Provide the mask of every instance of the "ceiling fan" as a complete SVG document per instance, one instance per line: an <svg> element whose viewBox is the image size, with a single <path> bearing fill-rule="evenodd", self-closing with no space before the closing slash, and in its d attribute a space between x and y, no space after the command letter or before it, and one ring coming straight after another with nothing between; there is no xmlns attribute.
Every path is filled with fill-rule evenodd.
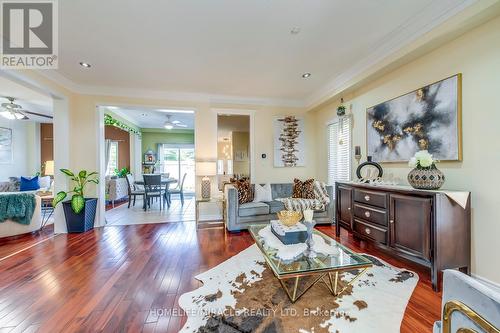
<svg viewBox="0 0 500 333"><path fill-rule="evenodd" d="M167 119L165 123L164 122L164 127L168 130L170 130L174 128L175 127L185 128L188 126L177 120L171 121L171 116L173 115L166 115Z"/></svg>
<svg viewBox="0 0 500 333"><path fill-rule="evenodd" d="M2 103L1 106L3 110L0 111L0 116L1 116L10 120L26 120L30 119L27 114L46 118L53 119L53 117L49 115L28 111L23 109L21 105L14 103L15 98L11 97L4 97L10 102L6 103Z"/></svg>

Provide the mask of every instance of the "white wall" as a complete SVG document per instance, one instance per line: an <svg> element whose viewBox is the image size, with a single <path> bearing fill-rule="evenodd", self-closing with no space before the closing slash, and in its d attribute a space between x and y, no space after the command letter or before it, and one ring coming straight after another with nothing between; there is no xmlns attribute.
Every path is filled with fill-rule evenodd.
<svg viewBox="0 0 500 333"><path fill-rule="evenodd" d="M18 121L8 120L0 116L0 127L11 128L12 130L12 145L13 157L12 162L4 164L0 164L0 181L8 180L9 177L31 176L40 171L40 139L39 124L31 121Z"/></svg>
<svg viewBox="0 0 500 333"><path fill-rule="evenodd" d="M500 196L498 192L500 181L497 175L500 164L500 72L500 16L461 36L457 39L413 61L386 75L382 76L354 92L351 96L345 96L347 106L352 103L354 124L353 133L353 146L361 145L364 161L366 157L366 108L411 91L415 89L458 73L462 73L462 105L463 161L442 163L437 166L445 173L446 179L444 187L448 189L467 190L472 191L472 273L496 282L500 283L500 268L497 243L500 232ZM326 121L334 117L338 100L315 112L316 118L318 150L317 176L327 180L326 137ZM383 164L384 172L391 173L405 180L410 169L406 164Z"/></svg>

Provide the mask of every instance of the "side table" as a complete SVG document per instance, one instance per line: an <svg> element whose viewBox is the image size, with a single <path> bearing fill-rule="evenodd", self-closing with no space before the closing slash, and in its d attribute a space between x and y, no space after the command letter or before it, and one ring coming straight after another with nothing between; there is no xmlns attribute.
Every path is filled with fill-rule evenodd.
<svg viewBox="0 0 500 333"><path fill-rule="evenodd" d="M216 226L223 225L224 221L224 201L223 197L214 197L208 199L198 198L196 199L195 210L195 214L196 224L197 230L201 226ZM209 210L211 214L200 214L200 207L202 206L206 207L205 209Z"/></svg>

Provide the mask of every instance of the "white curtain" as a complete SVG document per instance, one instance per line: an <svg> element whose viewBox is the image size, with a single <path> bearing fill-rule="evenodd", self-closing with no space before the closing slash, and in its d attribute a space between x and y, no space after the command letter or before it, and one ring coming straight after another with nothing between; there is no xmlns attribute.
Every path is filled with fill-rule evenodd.
<svg viewBox="0 0 500 333"><path fill-rule="evenodd" d="M156 173L163 173L164 167L163 169L164 163L164 154L163 145L162 143L158 143L157 146L157 158L158 164L157 162L158 168L156 171Z"/></svg>
<svg viewBox="0 0 500 333"><path fill-rule="evenodd" d="M111 139L106 139L105 142L105 169L107 172L110 159Z"/></svg>

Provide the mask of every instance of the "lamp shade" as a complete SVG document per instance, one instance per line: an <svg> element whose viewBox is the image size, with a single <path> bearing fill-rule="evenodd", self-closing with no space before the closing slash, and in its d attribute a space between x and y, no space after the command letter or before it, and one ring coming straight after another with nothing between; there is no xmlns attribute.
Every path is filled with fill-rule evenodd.
<svg viewBox="0 0 500 333"><path fill-rule="evenodd" d="M46 161L45 164L44 174L47 176L53 176L54 174L54 161L52 160L48 160L50 161Z"/></svg>
<svg viewBox="0 0 500 333"><path fill-rule="evenodd" d="M199 176L215 176L216 174L216 162L196 162L196 175Z"/></svg>

